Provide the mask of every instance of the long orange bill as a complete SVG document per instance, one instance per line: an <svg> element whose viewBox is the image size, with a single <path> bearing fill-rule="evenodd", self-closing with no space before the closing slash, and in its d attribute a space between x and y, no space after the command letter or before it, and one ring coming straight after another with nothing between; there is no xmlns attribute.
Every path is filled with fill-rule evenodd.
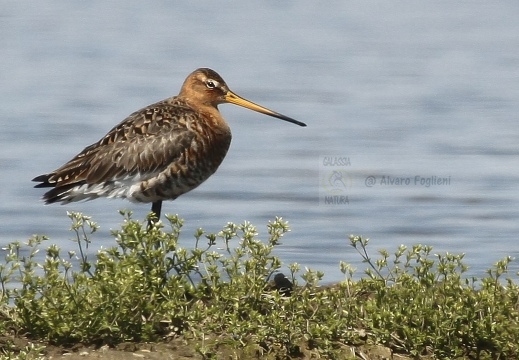
<svg viewBox="0 0 519 360"><path fill-rule="evenodd" d="M239 96L229 90L225 97L226 101L233 104L244 107L251 110L267 115L281 119L286 121L292 123L296 124L300 126L306 126L306 124L286 116L266 108L254 103Z"/></svg>

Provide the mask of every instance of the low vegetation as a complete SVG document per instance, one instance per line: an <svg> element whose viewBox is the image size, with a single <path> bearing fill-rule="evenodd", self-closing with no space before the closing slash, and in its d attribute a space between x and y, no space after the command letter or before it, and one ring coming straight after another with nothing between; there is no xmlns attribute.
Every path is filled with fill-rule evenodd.
<svg viewBox="0 0 519 360"><path fill-rule="evenodd" d="M0 333L4 338L15 335L30 339L29 344L21 348L8 341L0 344L0 359L15 357L29 359L43 358L47 346L70 348L79 343L114 346L126 342L167 342L177 338L191 345L200 358L251 359L325 358L330 359L369 358L365 353L370 346L382 346L390 355L403 354L400 358L477 359L519 359L519 288L508 268L511 258L507 257L494 265L483 279L467 277L462 255L434 254L429 246L418 245L408 248L402 245L392 254L382 249L374 260L368 252L368 239L351 235L349 240L366 264L367 269L361 277L346 263L339 264L345 280L332 286L320 286L322 272L307 269L302 271L297 263L289 265L289 273L274 279L283 264L272 252L289 229L287 223L278 217L267 225L267 238L261 241L257 229L248 222L238 225L229 223L218 234L207 234L201 229L196 231L192 248L181 247L178 242L183 222L178 216L168 216L165 222L148 223L132 219L131 212L121 212L125 219L121 229L113 232L116 245L90 253L89 244L95 239L97 226L90 218L78 213L71 213L72 231L78 246L77 251L64 254L56 245L47 246L43 257L38 253L48 238L36 235L25 243L13 242L4 248L5 259L0 264Z"/></svg>

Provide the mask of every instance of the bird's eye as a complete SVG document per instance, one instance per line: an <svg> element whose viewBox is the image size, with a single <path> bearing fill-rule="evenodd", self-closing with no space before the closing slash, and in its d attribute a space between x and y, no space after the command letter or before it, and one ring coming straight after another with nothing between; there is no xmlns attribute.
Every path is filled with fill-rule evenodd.
<svg viewBox="0 0 519 360"><path fill-rule="evenodd" d="M206 81L206 85L209 89L213 89L217 87L218 85L219 84L215 81L210 79Z"/></svg>

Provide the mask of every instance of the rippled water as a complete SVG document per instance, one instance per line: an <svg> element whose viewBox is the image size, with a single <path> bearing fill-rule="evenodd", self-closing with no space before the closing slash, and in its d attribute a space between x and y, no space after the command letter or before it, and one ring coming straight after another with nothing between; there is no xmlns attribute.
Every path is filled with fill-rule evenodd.
<svg viewBox="0 0 519 360"><path fill-rule="evenodd" d="M117 200L100 200L63 206L44 206L39 199L43 191L33 188L32 177L55 169L136 109L177 93L186 75L199 66L208 66L219 72L233 90L247 98L309 124L305 129L229 105L220 106L233 130L233 144L219 172L198 189L164 205L163 212L179 213L186 220L186 244L198 226L215 233L227 222L252 221L264 235L266 222L278 215L288 219L293 229L277 252L286 264L293 262L325 271L327 282L342 279L337 265L340 259L365 269L346 239L348 234L361 234L371 239L372 252L381 247L393 251L401 244L430 244L437 251L465 253L472 275L482 276L490 265L506 255L518 255L519 176L517 115L519 111L519 26L516 3L503 1L483 4L384 2L333 2L323 6L306 0L295 3L263 2L225 4L207 1L188 4L125 1L74 3L47 1L45 6L5 1L0 12L0 116L1 216L0 244L26 239L33 233L47 234L64 249L73 249L65 213L70 209L92 215L103 228L94 239L95 246L112 246L108 231L122 222L117 209L129 208L142 219L150 207ZM449 184L425 186L420 180L449 177ZM327 166L323 164L324 157L349 159L345 165ZM349 201L341 204L325 204L326 196L338 195Z"/></svg>

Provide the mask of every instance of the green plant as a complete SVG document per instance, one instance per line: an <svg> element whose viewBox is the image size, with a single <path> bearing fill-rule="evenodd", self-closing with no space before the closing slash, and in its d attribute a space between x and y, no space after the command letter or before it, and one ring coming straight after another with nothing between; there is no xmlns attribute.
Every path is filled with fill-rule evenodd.
<svg viewBox="0 0 519 360"><path fill-rule="evenodd" d="M33 343L29 343L21 349L17 349L12 343L0 347L0 360L8 360L12 359L23 360L44 360L45 358L43 352L45 347L40 345L36 345Z"/></svg>
<svg viewBox="0 0 519 360"><path fill-rule="evenodd" d="M268 223L266 239L261 240L258 230L248 222L238 225L229 223L217 234L207 234L201 228L195 232L193 246L185 248L179 245L183 221L177 216L167 216L165 221L135 221L130 212L123 212L122 227L113 233L116 245L90 253L91 243L98 227L89 217L76 213L69 214L78 251L62 255L57 245L48 246L41 261L39 249L48 238L36 235L24 243L14 242L5 247L5 262L0 265L0 335L15 330L32 338L60 345L83 343L114 344L125 341L156 341L170 337L180 337L191 342L202 358L255 358L278 359L298 357L339 359L352 356L351 347L361 349L372 344L379 344L412 357L502 359L513 359L519 357L519 287L509 273L510 256L496 263L484 279L467 278L463 255L433 254L431 246L415 245L410 248L402 245L392 254L380 249L378 258L373 259L368 252L368 239L351 235L350 241L368 267L363 278L355 281L355 270L343 261L338 265L345 278L342 282L329 286L321 286L322 272L310 269L303 271L297 262L288 266L288 278L293 285L290 296L270 285L271 281L282 267L282 261L272 253L290 227L281 217ZM3 347L4 356L31 354L38 357L41 349Z"/></svg>
<svg viewBox="0 0 519 360"><path fill-rule="evenodd" d="M13 275L12 269L18 269L21 289L15 289L8 295L14 299L17 311L17 325L32 337L45 339L53 343L98 342L114 343L125 340L142 341L156 338L158 329L162 328L161 322L169 314L178 314L181 318L186 310L189 290L192 286L189 282L189 271L196 266L197 258L178 247L177 238L182 222L177 218L171 218L172 231L168 233L162 232L158 226L147 231L142 223L132 220L130 213L125 213L125 221L121 230L113 233L119 246L100 250L91 261L88 252L89 236L97 230L97 225L88 217L75 213L68 214L73 222L72 229L79 247L79 258L73 251L63 258L58 247L52 245L47 248L44 262L40 265L34 261L37 251L34 246L46 239L36 236L26 244L32 247L28 257L20 256L20 245L15 243L8 246L7 264L11 265L4 278ZM80 271L73 270L73 260L79 261ZM177 274L169 276L173 270ZM41 273L36 271L39 266Z"/></svg>
<svg viewBox="0 0 519 360"><path fill-rule="evenodd" d="M375 261L370 258L366 249L369 240L356 236L350 236L351 245L356 248L371 268L366 271L370 280L361 280L360 284L372 293L365 304L364 316L369 329L378 341L401 351L417 356L432 353L441 358L453 358L465 356L479 357L486 353L492 356L514 357L519 354L519 288L510 278L506 278L506 287L500 282L501 278L508 273L509 257L495 264L494 268L488 271L489 277L482 280L480 289L476 287L477 279L461 277L468 267L462 262L463 255L439 254L431 255L432 248L428 246L416 245L409 249L403 245L399 247L391 262L387 251L380 251L381 258Z"/></svg>

